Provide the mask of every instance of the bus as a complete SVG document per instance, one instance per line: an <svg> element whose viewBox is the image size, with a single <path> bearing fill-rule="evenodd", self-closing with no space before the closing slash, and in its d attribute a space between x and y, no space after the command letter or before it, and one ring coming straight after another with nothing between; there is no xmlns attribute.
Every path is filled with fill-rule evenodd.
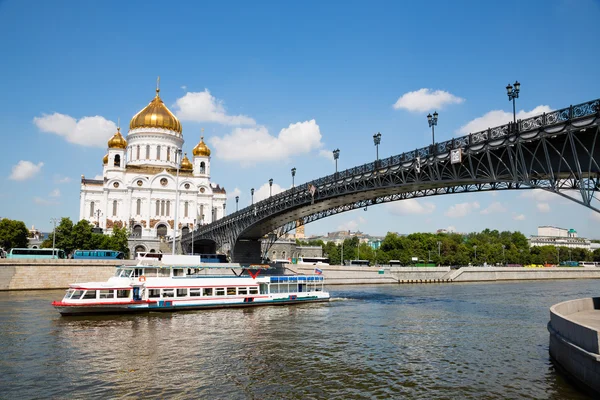
<svg viewBox="0 0 600 400"><path fill-rule="evenodd" d="M402 265L400 261L398 260L389 260L389 264L391 267L394 266L400 266Z"/></svg>
<svg viewBox="0 0 600 400"><path fill-rule="evenodd" d="M596 267L600 266L600 264L599 262L583 261L579 261L578 264L578 266L585 267ZM574 265L570 265L568 266L572 266ZM562 266L562 263L561 264Z"/></svg>
<svg viewBox="0 0 600 400"><path fill-rule="evenodd" d="M119 251L109 250L75 250L73 254L73 259L124 259L124 253Z"/></svg>
<svg viewBox="0 0 600 400"><path fill-rule="evenodd" d="M350 260L349 263L349 265L360 266L370 266L370 261L368 260Z"/></svg>
<svg viewBox="0 0 600 400"><path fill-rule="evenodd" d="M318 265L329 265L329 258L323 257L299 257L297 260L297 264Z"/></svg>
<svg viewBox="0 0 600 400"><path fill-rule="evenodd" d="M65 259L66 257L64 250L47 248L43 249L23 248L13 248L7 253L6 258L9 259Z"/></svg>

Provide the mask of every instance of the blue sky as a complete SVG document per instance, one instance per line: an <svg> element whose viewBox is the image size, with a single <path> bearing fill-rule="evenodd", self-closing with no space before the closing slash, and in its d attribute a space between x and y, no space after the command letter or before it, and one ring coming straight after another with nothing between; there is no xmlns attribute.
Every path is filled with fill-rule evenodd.
<svg viewBox="0 0 600 400"><path fill-rule="evenodd" d="M291 186L290 168L297 167L296 184L328 174L335 170L330 150L340 148L340 170L375 159L372 135L381 131L380 158L428 145L432 135L425 115L438 110L437 141L447 140L475 128L507 122L513 117L505 86L519 79L522 89L516 106L520 117L600 97L600 84L596 69L600 56L595 26L600 18L599 1L547 1L311 2L152 2L0 1L0 40L2 44L0 95L3 155L0 162L0 216L22 220L28 225L50 230L52 216L78 218L80 176L92 177L101 174L107 139L114 133L118 117L125 132L131 117L153 98L157 75L161 77L161 98L181 119L188 154L199 140L201 127L212 152L212 180L229 191L228 212L235 209L234 195L240 195L240 207L250 203L250 187L267 194L267 180L273 177L275 190ZM581 235L600 238L596 227L600 219L588 209L554 195L542 193L505 192L446 196L372 207L307 224L307 234L321 234L344 228L382 236L389 231L405 233L451 227L460 232L478 231L487 228L535 234L538 224L577 229Z"/></svg>

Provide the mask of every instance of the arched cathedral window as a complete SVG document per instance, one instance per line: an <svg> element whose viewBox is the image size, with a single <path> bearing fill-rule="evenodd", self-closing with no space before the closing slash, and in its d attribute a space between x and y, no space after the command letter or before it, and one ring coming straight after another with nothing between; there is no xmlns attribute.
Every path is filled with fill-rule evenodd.
<svg viewBox="0 0 600 400"><path fill-rule="evenodd" d="M161 145L157 146L157 157L156 155L157 160L160 160L161 158L161 146L159 146Z"/></svg>
<svg viewBox="0 0 600 400"><path fill-rule="evenodd" d="M94 216L94 212L95 204L93 201L90 204L90 215L88 216L92 217Z"/></svg>
<svg viewBox="0 0 600 400"><path fill-rule="evenodd" d="M171 148L169 147L167 147L166 160L169 161L170 161L171 157Z"/></svg>
<svg viewBox="0 0 600 400"><path fill-rule="evenodd" d="M160 215L160 201L158 200L156 200L156 206L155 215L158 216Z"/></svg>
<svg viewBox="0 0 600 400"><path fill-rule="evenodd" d="M139 160L140 158L140 147L138 144L136 154L136 159Z"/></svg>
<svg viewBox="0 0 600 400"><path fill-rule="evenodd" d="M136 204L136 215L141 215L141 199L137 199Z"/></svg>
<svg viewBox="0 0 600 400"><path fill-rule="evenodd" d="M117 216L117 200L114 200L113 203L113 216Z"/></svg>
<svg viewBox="0 0 600 400"><path fill-rule="evenodd" d="M189 203L186 201L184 204L184 217L188 218L188 211Z"/></svg>
<svg viewBox="0 0 600 400"><path fill-rule="evenodd" d="M150 145L147 145L146 148L146 159L150 159Z"/></svg>
<svg viewBox="0 0 600 400"><path fill-rule="evenodd" d="M205 164L206 163L202 162L200 164L200 172L201 174L205 174Z"/></svg>

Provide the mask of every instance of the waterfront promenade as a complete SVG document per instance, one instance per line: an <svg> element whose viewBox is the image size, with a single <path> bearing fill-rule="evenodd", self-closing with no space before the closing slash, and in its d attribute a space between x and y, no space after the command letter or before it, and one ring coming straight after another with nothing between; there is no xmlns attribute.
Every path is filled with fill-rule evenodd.
<svg viewBox="0 0 600 400"><path fill-rule="evenodd" d="M600 297L571 300L556 304L550 308L550 321L548 325L548 330L550 334L550 341L549 352L555 363L560 369L581 386L600 395Z"/></svg>
<svg viewBox="0 0 600 400"><path fill-rule="evenodd" d="M368 267L346 266L319 266L329 285L368 284L450 283L457 282L483 282L529 280L576 279L600 279L600 267L560 267L538 268L510 267L465 267L454 269L447 267ZM65 289L70 283L90 281L105 281L114 274L114 268L118 265L136 265L136 260L12 260L2 259L0 263L0 290ZM288 266L288 271L303 274L313 274L316 266L293 264ZM234 274L230 269L212 271L219 274Z"/></svg>

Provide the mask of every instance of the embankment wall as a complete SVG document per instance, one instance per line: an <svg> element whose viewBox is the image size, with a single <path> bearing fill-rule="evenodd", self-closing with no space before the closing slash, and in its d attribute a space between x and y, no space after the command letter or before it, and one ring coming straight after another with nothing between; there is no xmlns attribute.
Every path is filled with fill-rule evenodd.
<svg viewBox="0 0 600 400"><path fill-rule="evenodd" d="M389 267L319 266L329 285L360 284L384 284L462 282L495 281L561 279L600 279L600 268L595 267L547 268L481 267L466 267L454 270L449 267ZM96 281L105 281L114 274L115 265L135 265L136 261L130 260L111 261L107 260L12 260L2 259L0 263L0 290L61 289L67 288L70 283ZM313 274L316 266L304 265L289 265L287 269L291 272L306 274Z"/></svg>

